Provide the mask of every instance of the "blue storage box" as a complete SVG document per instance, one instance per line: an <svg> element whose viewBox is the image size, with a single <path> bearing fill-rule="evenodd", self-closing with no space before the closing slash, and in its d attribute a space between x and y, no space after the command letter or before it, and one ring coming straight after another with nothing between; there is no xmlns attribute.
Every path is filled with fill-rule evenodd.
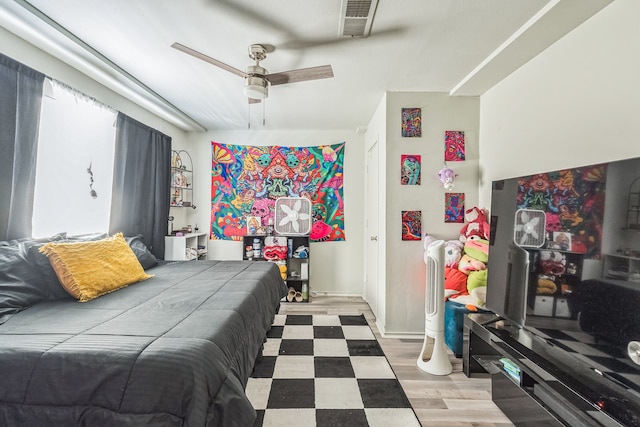
<svg viewBox="0 0 640 427"><path fill-rule="evenodd" d="M463 332L464 316L471 312L462 304L448 300L445 302L444 331L445 342L457 358L462 357L463 349Z"/></svg>

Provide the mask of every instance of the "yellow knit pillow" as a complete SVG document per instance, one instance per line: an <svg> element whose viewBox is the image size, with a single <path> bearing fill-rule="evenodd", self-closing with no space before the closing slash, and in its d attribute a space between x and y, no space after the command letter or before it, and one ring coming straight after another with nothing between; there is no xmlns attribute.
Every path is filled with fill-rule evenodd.
<svg viewBox="0 0 640 427"><path fill-rule="evenodd" d="M135 255L123 237L121 232L113 236L99 241L55 243L51 242L42 246L39 250L47 256L59 280L67 292L81 302L85 302L133 283L147 279L154 276L146 274Z"/></svg>

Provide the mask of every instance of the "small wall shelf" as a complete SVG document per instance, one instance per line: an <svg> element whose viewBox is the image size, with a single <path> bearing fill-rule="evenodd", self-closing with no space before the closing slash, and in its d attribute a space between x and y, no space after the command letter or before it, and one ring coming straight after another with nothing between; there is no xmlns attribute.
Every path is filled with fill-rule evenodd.
<svg viewBox="0 0 640 427"><path fill-rule="evenodd" d="M627 228L631 229L640 230L640 177L634 180L631 185L629 191L628 195L627 216Z"/></svg>
<svg viewBox="0 0 640 427"><path fill-rule="evenodd" d="M172 150L171 165L170 207L190 207L195 209L193 202L193 164L190 155L184 150Z"/></svg>

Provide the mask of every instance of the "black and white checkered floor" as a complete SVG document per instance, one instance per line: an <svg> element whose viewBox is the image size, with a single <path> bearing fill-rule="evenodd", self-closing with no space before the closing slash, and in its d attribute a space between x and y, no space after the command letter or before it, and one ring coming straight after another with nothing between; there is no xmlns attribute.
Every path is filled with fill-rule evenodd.
<svg viewBox="0 0 640 427"><path fill-rule="evenodd" d="M262 358L258 359L253 373L247 384L246 392L258 414L255 426L272 427L374 426L387 427L391 426L416 427L420 425L381 348L363 316L325 315L277 315L264 347Z"/></svg>

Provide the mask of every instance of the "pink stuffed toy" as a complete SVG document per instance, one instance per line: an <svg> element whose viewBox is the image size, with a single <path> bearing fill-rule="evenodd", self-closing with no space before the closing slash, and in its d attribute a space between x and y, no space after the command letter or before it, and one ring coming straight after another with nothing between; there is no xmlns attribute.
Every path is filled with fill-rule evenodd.
<svg viewBox="0 0 640 427"><path fill-rule="evenodd" d="M464 225L460 231L460 241L465 242L470 239L480 239L489 240L490 228L486 218L485 210L477 207L466 210L465 215L467 223Z"/></svg>
<svg viewBox="0 0 640 427"><path fill-rule="evenodd" d="M457 176L453 170L445 166L438 172L438 176L442 183L445 189L448 191L452 190L454 187L454 181Z"/></svg>

